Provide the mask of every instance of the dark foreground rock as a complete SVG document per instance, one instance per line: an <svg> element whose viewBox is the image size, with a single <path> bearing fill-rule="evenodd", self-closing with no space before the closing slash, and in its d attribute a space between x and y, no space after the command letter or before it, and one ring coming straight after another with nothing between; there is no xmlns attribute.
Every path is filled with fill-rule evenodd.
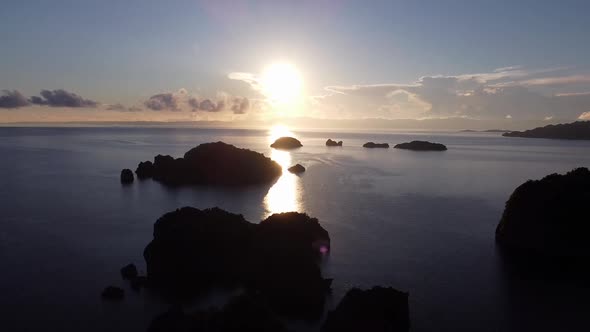
<svg viewBox="0 0 590 332"><path fill-rule="evenodd" d="M503 136L508 137L540 138L557 139L580 140L590 140L590 121L577 121L572 123L566 124L549 125L520 132L521 131L515 131L504 133Z"/></svg>
<svg viewBox="0 0 590 332"><path fill-rule="evenodd" d="M122 300L124 297L124 290L118 287L113 286L109 286L105 288L101 294L102 298L107 300L118 301Z"/></svg>
<svg viewBox="0 0 590 332"><path fill-rule="evenodd" d="M372 289L364 291L356 288L349 290L334 311L329 312L326 320L322 328L322 332L351 332L364 331L368 332L385 331L408 331L410 324L409 317L408 294L391 288L377 287L373 287Z"/></svg>
<svg viewBox="0 0 590 332"><path fill-rule="evenodd" d="M297 148L302 147L302 145L300 141L292 137L282 137L278 139L275 142L270 145L272 148L279 149L293 149Z"/></svg>
<svg viewBox="0 0 590 332"><path fill-rule="evenodd" d="M416 140L414 141L408 142L395 145L394 148L399 149L403 149L417 151L445 151L448 149L445 145L438 143L433 143L426 141L420 141Z"/></svg>
<svg viewBox="0 0 590 332"><path fill-rule="evenodd" d="M294 174L299 174L305 172L305 167L299 164L297 164L293 166L289 168L288 167L288 171Z"/></svg>
<svg viewBox="0 0 590 332"><path fill-rule="evenodd" d="M325 144L325 145L330 147L341 146L343 145L343 141L339 141L337 142L331 139L328 139Z"/></svg>
<svg viewBox="0 0 590 332"><path fill-rule="evenodd" d="M134 181L134 177L133 172L129 169L124 169L121 171L120 178L121 183L126 184L132 183Z"/></svg>
<svg viewBox="0 0 590 332"><path fill-rule="evenodd" d="M319 257L329 249L329 235L319 224L317 219L298 213L275 214L258 224L249 223L240 215L233 214L217 208L202 210L186 207L163 215L154 225L154 238L143 251L147 266L149 284L174 297L189 297L201 294L213 287L235 287L240 286L257 291L279 313L302 318L317 318L322 313L326 294L330 289L331 280L323 279L318 263Z"/></svg>
<svg viewBox="0 0 590 332"><path fill-rule="evenodd" d="M281 175L282 169L280 165L260 153L245 149L241 149L222 142L202 144L186 152L183 158L174 159L173 157L160 155L156 156L153 163L148 161L140 163L136 171L138 177L143 179L151 177L155 180L168 185L224 185L233 186L270 183Z"/></svg>
<svg viewBox="0 0 590 332"><path fill-rule="evenodd" d="M368 148L389 148L389 144L387 143L380 143L368 142L364 144L363 147Z"/></svg>
<svg viewBox="0 0 590 332"><path fill-rule="evenodd" d="M247 295L243 295L232 298L221 310L211 309L207 311L199 311L192 313L186 313L180 308L172 308L167 312L155 318L151 323L147 332L172 332L189 331L212 332L240 332L244 331L277 332L286 332L287 330L281 321L273 314L269 308L260 301Z"/></svg>
<svg viewBox="0 0 590 332"><path fill-rule="evenodd" d="M138 271L135 265L133 264L129 264L125 266L120 270L122 278L124 279L131 280L137 277L138 275Z"/></svg>
<svg viewBox="0 0 590 332"><path fill-rule="evenodd" d="M554 257L574 259L586 259L590 257L590 211L587 206L590 201L590 171L586 168L578 168L563 175L555 174L549 175L540 180L530 180L519 186L512 194L506 204L502 218L496 230L496 240L501 247L510 252L519 253L525 252L546 257Z"/></svg>

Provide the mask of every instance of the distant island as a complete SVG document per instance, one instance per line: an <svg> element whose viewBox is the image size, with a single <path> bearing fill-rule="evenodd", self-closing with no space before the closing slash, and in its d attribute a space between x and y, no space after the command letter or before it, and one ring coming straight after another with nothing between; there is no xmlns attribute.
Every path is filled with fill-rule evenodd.
<svg viewBox="0 0 590 332"><path fill-rule="evenodd" d="M468 129L464 130L460 130L459 132L468 133L476 132L491 133L503 133L510 132L510 130L497 129L479 130L475 130Z"/></svg>
<svg viewBox="0 0 590 332"><path fill-rule="evenodd" d="M380 143L368 142L363 145L364 148L389 148L389 144L387 143Z"/></svg>
<svg viewBox="0 0 590 332"><path fill-rule="evenodd" d="M445 151L448 149L445 145L438 143L434 143L426 141L419 141L415 140L410 142L402 143L395 145L394 148L399 149L411 150L416 151Z"/></svg>
<svg viewBox="0 0 590 332"><path fill-rule="evenodd" d="M272 148L285 150L294 149L298 148L302 146L301 142L295 138L291 137L279 137L275 142L270 145Z"/></svg>
<svg viewBox="0 0 590 332"><path fill-rule="evenodd" d="M549 125L520 132L521 131L514 131L505 133L501 136L510 137L539 138L559 139L576 140L590 140L590 121L577 121L572 123L566 124Z"/></svg>

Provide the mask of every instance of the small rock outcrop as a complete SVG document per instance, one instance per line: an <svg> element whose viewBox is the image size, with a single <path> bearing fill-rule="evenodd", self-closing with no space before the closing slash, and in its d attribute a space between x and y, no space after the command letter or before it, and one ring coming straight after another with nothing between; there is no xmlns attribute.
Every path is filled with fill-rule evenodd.
<svg viewBox="0 0 590 332"><path fill-rule="evenodd" d="M135 172L138 178L138 179L142 180L145 179L150 178L153 176L154 172L154 166L152 162L150 161L146 161L144 162L140 162L137 167Z"/></svg>
<svg viewBox="0 0 590 332"><path fill-rule="evenodd" d="M334 310L328 313L327 318L321 330L323 332L389 331L409 331L410 323L409 317L408 294L391 288L378 287L374 287L369 290L362 290L355 288L348 291L342 300Z"/></svg>
<svg viewBox="0 0 590 332"><path fill-rule="evenodd" d="M540 180L530 180L516 188L506 203L505 209L496 231L496 240L503 248L550 257L590 259L590 210L586 207L590 201L590 171L586 168L577 168L564 175L554 174L549 175Z"/></svg>
<svg viewBox="0 0 590 332"><path fill-rule="evenodd" d="M389 144L387 143L380 143L368 142L364 144L363 147L368 148L389 148Z"/></svg>
<svg viewBox="0 0 590 332"><path fill-rule="evenodd" d="M123 299L124 297L124 290L118 287L114 286L109 286L105 288L101 294L102 298L108 300L119 301Z"/></svg>
<svg viewBox="0 0 590 332"><path fill-rule="evenodd" d="M566 124L549 125L528 130L522 132L518 131L506 132L501 136L510 137L539 138L557 139L576 140L590 140L590 121L577 121L572 123Z"/></svg>
<svg viewBox="0 0 590 332"><path fill-rule="evenodd" d="M300 141L295 138L291 137L280 137L282 138L278 138L275 142L270 145L272 148L279 149L293 149L297 148L302 147L302 145Z"/></svg>
<svg viewBox="0 0 590 332"><path fill-rule="evenodd" d="M322 313L326 294L330 289L331 280L323 279L317 260L329 250L330 240L328 233L319 224L317 219L295 212L272 215L258 224L248 222L240 215L233 214L217 208L202 210L186 207L163 215L154 225L154 238L144 250L150 287L155 287L174 297L189 297L198 295L214 287L243 287L257 291L277 312L291 316L308 318L317 317Z"/></svg>
<svg viewBox="0 0 590 332"><path fill-rule="evenodd" d="M126 184L132 183L134 181L134 177L133 172L129 169L124 169L121 171L120 178L121 183Z"/></svg>
<svg viewBox="0 0 590 332"><path fill-rule="evenodd" d="M434 143L426 141L420 141L416 140L410 142L402 143L395 145L394 148L399 149L403 149L417 151L445 151L448 149L445 145L438 143Z"/></svg>
<svg viewBox="0 0 590 332"><path fill-rule="evenodd" d="M260 153L245 149L241 149L222 142L202 144L186 152L183 158L174 158L170 156L158 155L154 158L154 162L146 161L139 164L136 171L139 178L152 178L167 185L219 185L236 186L269 183L280 176L282 172L281 166L274 161Z"/></svg>
<svg viewBox="0 0 590 332"><path fill-rule="evenodd" d="M293 166L289 168L288 167L288 171L294 174L299 174L305 172L305 167L300 164L297 164Z"/></svg>
<svg viewBox="0 0 590 332"><path fill-rule="evenodd" d="M138 271L135 265L133 264L129 264L125 266L120 270L122 278L130 281L138 276Z"/></svg>
<svg viewBox="0 0 590 332"><path fill-rule="evenodd" d="M331 139L328 139L325 144L325 145L330 147L343 146L343 141L338 141L338 142Z"/></svg>

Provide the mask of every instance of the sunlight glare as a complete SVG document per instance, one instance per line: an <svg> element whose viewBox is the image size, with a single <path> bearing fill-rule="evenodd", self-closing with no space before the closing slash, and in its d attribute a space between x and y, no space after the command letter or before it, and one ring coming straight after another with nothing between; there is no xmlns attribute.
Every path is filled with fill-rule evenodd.
<svg viewBox="0 0 590 332"><path fill-rule="evenodd" d="M266 216L277 213L296 211L302 211L302 204L303 190L301 184L301 179L296 175L291 173L287 170L293 163L291 153L287 151L272 149L271 151L270 158L278 163L283 168L283 173L276 183L272 186L264 199L264 203ZM281 125L277 125L272 127L269 133L269 142L273 142L278 138L285 136L289 136L294 137L294 134L286 127Z"/></svg>
<svg viewBox="0 0 590 332"><path fill-rule="evenodd" d="M268 98L270 102L278 104L293 104L298 102L302 95L303 84L303 80L299 70L294 65L287 63L276 63L267 67L263 72L261 81L262 93Z"/></svg>

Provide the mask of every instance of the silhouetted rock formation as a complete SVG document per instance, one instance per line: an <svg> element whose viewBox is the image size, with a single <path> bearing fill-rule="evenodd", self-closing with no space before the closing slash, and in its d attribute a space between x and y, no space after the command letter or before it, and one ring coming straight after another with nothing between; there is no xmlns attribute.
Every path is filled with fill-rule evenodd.
<svg viewBox="0 0 590 332"><path fill-rule="evenodd" d="M134 177L133 172L129 169L124 169L121 171L120 178L121 183L126 184L132 183L134 181Z"/></svg>
<svg viewBox="0 0 590 332"><path fill-rule="evenodd" d="M154 166L152 162L150 161L146 161L144 162L140 162L137 167L135 172L138 178L138 179L142 180L145 179L150 178L153 176L154 172Z"/></svg>
<svg viewBox="0 0 590 332"><path fill-rule="evenodd" d="M305 172L305 167L299 164L297 164L293 166L289 168L288 167L288 171L295 174L299 174Z"/></svg>
<svg viewBox="0 0 590 332"><path fill-rule="evenodd" d="M415 140L408 143L408 142L395 145L394 148L418 151L444 151L448 149L445 145L438 143L433 143L426 141L421 141Z"/></svg>
<svg viewBox="0 0 590 332"><path fill-rule="evenodd" d="M259 300L246 295L242 295L232 298L221 310L213 309L187 314L182 311L182 308L172 308L167 312L156 317L151 323L147 332L174 332L178 331L221 332L235 332L250 331L273 332L286 332L287 330L279 319Z"/></svg>
<svg viewBox="0 0 590 332"><path fill-rule="evenodd" d="M564 175L554 174L549 175L540 180L530 180L519 186L512 194L506 204L502 218L496 230L496 240L503 247L513 252L529 252L549 256L567 258L590 258L590 210L586 207L590 201L590 171L586 168L578 168Z"/></svg>
<svg viewBox="0 0 590 332"><path fill-rule="evenodd" d="M113 286L109 286L105 288L101 294L102 298L107 300L111 300L118 301L123 299L124 297L124 290L118 287Z"/></svg>
<svg viewBox="0 0 590 332"><path fill-rule="evenodd" d="M339 141L337 142L331 139L328 139L325 144L325 145L330 147L341 146L343 145L343 141Z"/></svg>
<svg viewBox="0 0 590 332"><path fill-rule="evenodd" d="M356 288L350 289L334 311L329 312L326 320L322 328L322 332L349 332L365 331L369 332L376 331L408 331L410 324L409 317L408 294L391 288L373 287L372 289L364 291Z"/></svg>
<svg viewBox="0 0 590 332"><path fill-rule="evenodd" d="M368 142L364 144L363 147L368 148L389 148L389 144L387 143L380 143Z"/></svg>
<svg viewBox="0 0 590 332"><path fill-rule="evenodd" d="M153 165L150 161L140 163L136 171L142 178L152 177L156 180L168 185L246 185L268 183L280 176L282 172L281 166L262 154L249 150L240 148L221 142L202 144L186 152L183 158L174 159L170 156L159 155L155 157Z"/></svg>
<svg viewBox="0 0 590 332"><path fill-rule="evenodd" d="M515 131L504 133L503 136L508 137L542 138L557 139L580 140L590 140L590 121L577 121L572 123L566 124L549 125L528 130L521 132Z"/></svg>
<svg viewBox="0 0 590 332"><path fill-rule="evenodd" d="M217 208L203 210L185 207L160 217L154 225L154 238L145 249L144 254L147 263L148 279L149 283L173 296L194 296L213 287L228 287L243 286L258 291L280 313L299 317L312 318L319 317L323 309L326 294L330 289L330 281L322 277L317 261L329 248L330 239L327 232L319 224L317 219L298 213L275 214L258 224L249 223L240 215L233 214Z"/></svg>
<svg viewBox="0 0 590 332"><path fill-rule="evenodd" d="M136 266L133 264L129 264L120 269L122 270L120 271L123 278L123 279L127 279L130 280L135 278L138 276L138 272Z"/></svg>
<svg viewBox="0 0 590 332"><path fill-rule="evenodd" d="M302 147L302 145L300 141L292 137L282 137L278 139L275 142L270 145L272 148L279 149L293 149L297 148Z"/></svg>

